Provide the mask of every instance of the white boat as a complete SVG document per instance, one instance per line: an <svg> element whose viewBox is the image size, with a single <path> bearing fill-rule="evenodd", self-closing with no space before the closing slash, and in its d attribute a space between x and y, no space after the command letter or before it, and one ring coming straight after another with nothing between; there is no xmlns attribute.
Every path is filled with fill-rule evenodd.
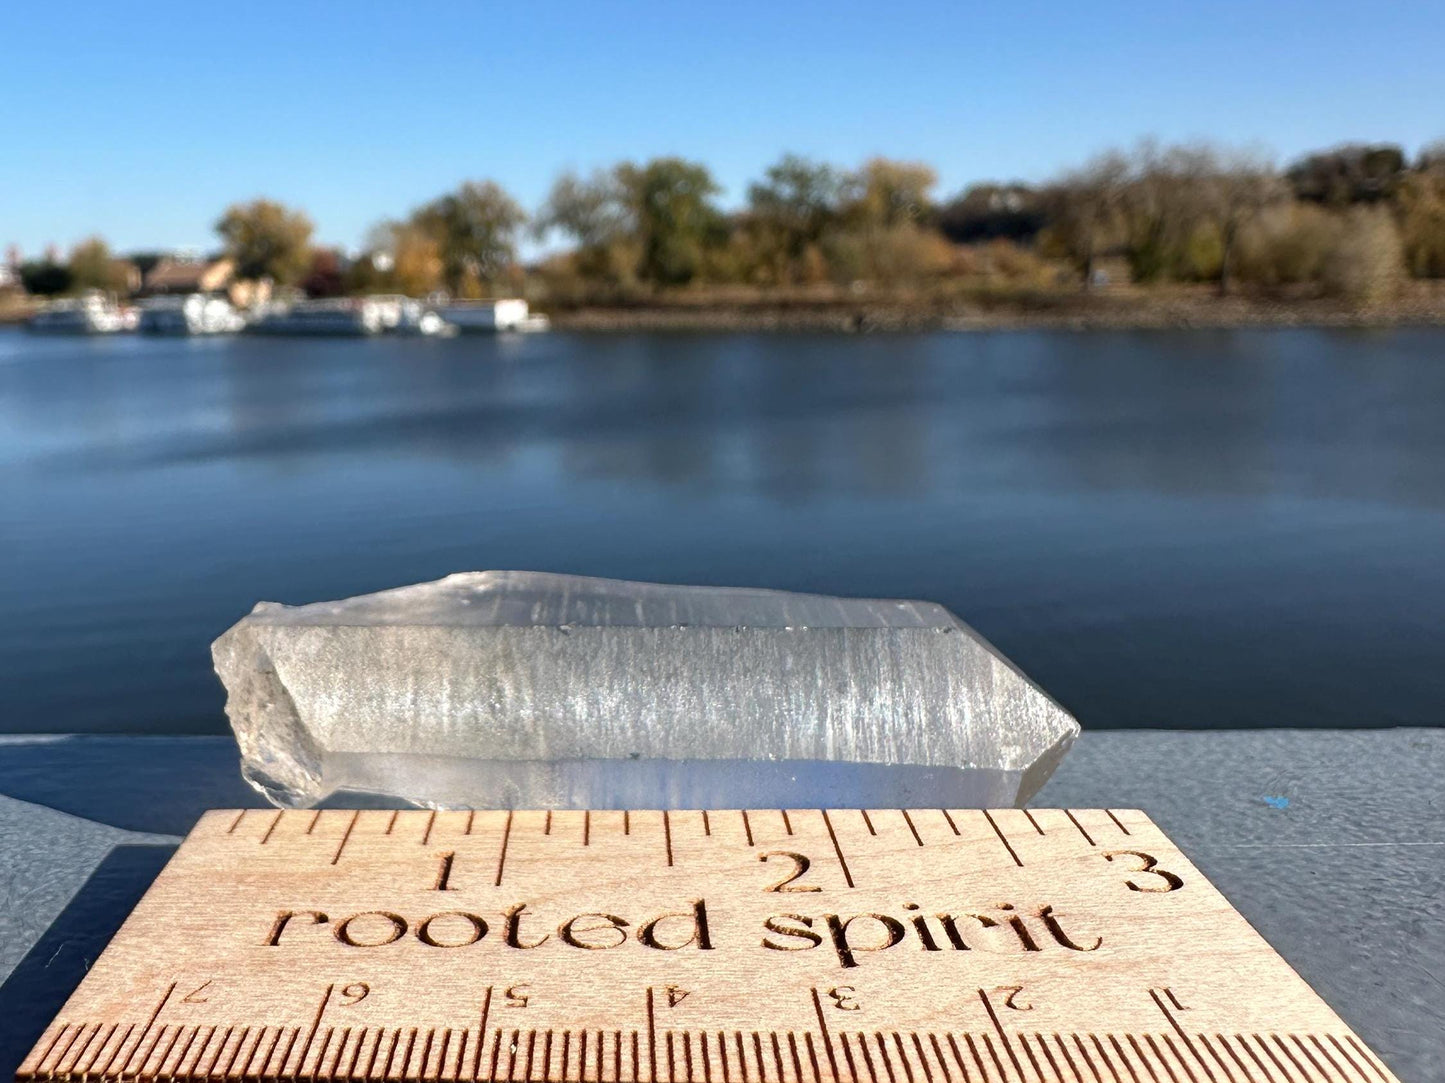
<svg viewBox="0 0 1445 1083"><path fill-rule="evenodd" d="M394 334L431 337L450 336L458 333L458 328L444 319L438 312L413 299L403 298L400 307L399 321L391 328Z"/></svg>
<svg viewBox="0 0 1445 1083"><path fill-rule="evenodd" d="M439 306L437 310L443 319L463 332L493 332L519 330L545 330L545 325L539 326L535 324L536 317L529 316L528 303L521 299L497 299L497 300L453 302Z"/></svg>
<svg viewBox="0 0 1445 1083"><path fill-rule="evenodd" d="M118 305L99 293L90 293L81 297L54 301L30 318L26 327L33 332L60 334L108 334L136 329L138 317L134 308Z"/></svg>
<svg viewBox="0 0 1445 1083"><path fill-rule="evenodd" d="M309 336L365 336L378 334L386 329L387 306L367 298L304 301L268 311L249 328L254 331L267 334Z"/></svg>
<svg viewBox="0 0 1445 1083"><path fill-rule="evenodd" d="M195 293L190 295L152 298L142 303L138 329L145 334L202 335L236 333L244 328L245 320L226 299Z"/></svg>

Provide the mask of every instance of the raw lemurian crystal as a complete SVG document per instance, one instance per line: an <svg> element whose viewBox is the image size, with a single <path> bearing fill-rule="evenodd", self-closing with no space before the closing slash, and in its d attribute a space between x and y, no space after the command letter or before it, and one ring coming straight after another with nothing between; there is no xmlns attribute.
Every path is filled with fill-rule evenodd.
<svg viewBox="0 0 1445 1083"><path fill-rule="evenodd" d="M764 590L674 586L526 572L477 572L339 601L293 607L263 602L214 642L212 651L248 781L276 805L304 808L339 790L380 794L431 807L673 808L696 807L956 807L1022 804L1042 785L1079 733L1073 718L948 610L934 603L842 598Z"/></svg>

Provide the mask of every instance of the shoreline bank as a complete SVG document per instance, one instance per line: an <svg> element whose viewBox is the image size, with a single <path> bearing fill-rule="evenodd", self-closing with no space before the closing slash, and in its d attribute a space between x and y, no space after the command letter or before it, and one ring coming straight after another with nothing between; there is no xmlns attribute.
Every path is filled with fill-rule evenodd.
<svg viewBox="0 0 1445 1083"><path fill-rule="evenodd" d="M1270 300L1234 297L1127 295L1052 295L1020 303L938 303L873 300L817 302L759 300L741 303L670 299L656 303L624 306L586 306L551 311L552 325L559 330L599 332L662 331L828 331L847 332L1054 330L1162 330L1272 328L1358 328L1445 325L1445 293L1432 292L1369 305L1348 305L1326 300Z"/></svg>
<svg viewBox="0 0 1445 1083"><path fill-rule="evenodd" d="M1386 301L1362 305L1320 298L1219 297L1211 291L1123 289L1086 293L1041 293L971 296L865 295L771 294L760 291L698 291L616 303L557 305L540 298L533 307L548 316L555 330L586 332L887 332L1055 330L1217 330L1259 328L1368 328L1445 326L1445 290L1431 283ZM0 310L0 327L20 328L35 309L25 306Z"/></svg>

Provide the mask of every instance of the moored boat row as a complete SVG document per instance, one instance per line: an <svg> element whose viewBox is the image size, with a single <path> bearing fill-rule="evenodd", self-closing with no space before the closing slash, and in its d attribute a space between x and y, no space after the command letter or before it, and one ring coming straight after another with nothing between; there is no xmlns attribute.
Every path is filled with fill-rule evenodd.
<svg viewBox="0 0 1445 1083"><path fill-rule="evenodd" d="M151 334L208 335L248 332L288 336L371 336L385 334L441 336L463 333L534 332L548 329L547 317L529 312L526 300L514 299L431 304L397 295L298 301L290 304L270 304L250 310L238 310L222 297L199 293L151 298L136 306L118 304L97 292L78 298L56 301L34 315L26 325L34 332L62 334L106 334L134 331Z"/></svg>

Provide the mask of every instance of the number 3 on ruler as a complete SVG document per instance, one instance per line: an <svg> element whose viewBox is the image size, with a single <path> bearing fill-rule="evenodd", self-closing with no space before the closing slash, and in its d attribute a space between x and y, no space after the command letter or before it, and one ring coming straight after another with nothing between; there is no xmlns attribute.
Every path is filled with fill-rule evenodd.
<svg viewBox="0 0 1445 1083"><path fill-rule="evenodd" d="M1180 889L1184 883L1180 877L1173 873L1158 867L1157 859L1146 853L1135 851L1108 851L1101 856L1111 862L1120 857L1127 857L1135 859L1140 863L1139 867L1130 871L1140 874L1147 874L1161 879L1165 886L1141 886L1131 879L1125 881L1127 887L1133 891L1149 893L1165 893Z"/></svg>

